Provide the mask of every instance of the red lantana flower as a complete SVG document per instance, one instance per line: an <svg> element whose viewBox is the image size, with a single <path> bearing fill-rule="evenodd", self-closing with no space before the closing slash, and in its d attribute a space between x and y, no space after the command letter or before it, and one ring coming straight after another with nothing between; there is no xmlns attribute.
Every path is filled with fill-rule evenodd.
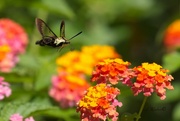
<svg viewBox="0 0 180 121"><path fill-rule="evenodd" d="M145 96L149 96L154 92L156 92L158 96L159 96L161 100L164 100L166 97L166 89L164 88L170 89L174 89L172 85L171 86L171 81L173 78L172 76L167 74L168 70L164 69L159 65L155 63L150 64L148 63L142 63L142 65L134 68L133 70L135 71L136 76L136 80L133 84L132 89L134 93L134 95L138 95L142 91Z"/></svg>

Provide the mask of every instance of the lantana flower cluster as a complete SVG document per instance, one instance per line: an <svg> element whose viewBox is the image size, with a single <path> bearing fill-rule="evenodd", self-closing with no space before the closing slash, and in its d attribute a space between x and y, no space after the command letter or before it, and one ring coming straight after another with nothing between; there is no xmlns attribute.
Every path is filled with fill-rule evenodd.
<svg viewBox="0 0 180 121"><path fill-rule="evenodd" d="M11 94L11 89L9 83L4 81L4 78L0 76L0 100L2 100L6 97L9 97Z"/></svg>
<svg viewBox="0 0 180 121"><path fill-rule="evenodd" d="M15 65L18 61L18 55L24 53L25 51L25 49L28 43L28 38L26 33L22 27L17 23L9 19L3 18L5 19L0 19L0 71L3 72L10 72L11 70Z"/></svg>
<svg viewBox="0 0 180 121"><path fill-rule="evenodd" d="M119 81L123 81L121 82L128 85L132 85L131 84L130 80L134 75L133 71L129 68L130 64L130 62L125 62L121 59L105 59L105 60L100 62L96 65L94 70L92 74L92 81L97 81L97 83L110 83L114 85L119 83Z"/></svg>
<svg viewBox="0 0 180 121"><path fill-rule="evenodd" d="M172 50L180 47L180 19L176 19L178 20L173 21L167 28L165 32L164 39L164 44L167 49Z"/></svg>
<svg viewBox="0 0 180 121"><path fill-rule="evenodd" d="M161 68L163 67L155 63L150 64L148 63L142 63L142 65L134 68L135 69L133 69L136 74L136 80L131 87L131 88L133 91L134 95L138 95L142 91L145 96L149 96L154 92L156 92L158 96L159 96L161 100L164 100L166 97L166 93L165 95L166 89L172 90L173 89L174 89L172 85L171 86L171 81L173 78L172 76L167 74L168 70Z"/></svg>
<svg viewBox="0 0 180 121"><path fill-rule="evenodd" d="M11 115L9 120L11 121L35 121L33 117L26 118L23 120L23 116L22 116L18 113Z"/></svg>
<svg viewBox="0 0 180 121"><path fill-rule="evenodd" d="M58 58L56 62L59 68L58 68L61 72L61 68L65 68L68 72L75 72L82 73L87 75L91 75L93 70L93 68L96 64L98 62L104 59L111 58L116 58L121 56L115 51L115 50L112 46L108 46L104 45L100 46L101 45L93 45L89 46L83 46L81 50L82 51L73 51L69 52L62 56Z"/></svg>
<svg viewBox="0 0 180 121"><path fill-rule="evenodd" d="M116 121L117 120L118 112L116 112L116 106L122 107L122 103L117 101L115 98L120 92L120 90L116 88L111 87L110 85L106 85L105 83L101 83L94 86L90 87L85 94L87 96L85 96L79 101L77 111L80 111L81 113L81 119L87 121L99 121L99 119L103 120L105 121L108 117L112 119L112 121Z"/></svg>
<svg viewBox="0 0 180 121"><path fill-rule="evenodd" d="M111 87L120 83L121 83L127 86L131 87L132 91L134 94L134 96L138 95L141 91L146 97L150 96L153 92L157 93L161 100L164 100L166 97L166 89L168 89L172 90L173 86L171 85L171 81L173 78L172 76L167 74L168 70L164 69L159 65L155 63L142 63L142 65L137 67L131 68L130 67L130 62L126 62L121 59L117 58L115 59L106 59L98 63L97 64L94 69L91 80L94 81L98 83L97 85L93 87L89 87L87 91L83 97L79 102L78 104L77 111L80 112L82 121L98 121L103 120L110 119L113 121L117 121L118 112L116 112L116 108L114 108L118 106L121 107L122 103L115 99L117 95L119 95L120 94L111 90L112 89L116 89L119 93L120 91L121 90ZM106 86L115 94L113 96L106 95L107 94L106 90L103 90ZM103 97L105 94L109 99L114 101L119 105L114 105L114 103L110 102L112 101L108 102L106 97ZM107 108L103 107L104 106L114 107L111 110L111 116L107 110ZM99 100L104 103L103 105L99 104ZM102 84L103 85L104 85L102 90Z"/></svg>
<svg viewBox="0 0 180 121"><path fill-rule="evenodd" d="M100 62L96 65L92 75L92 81L96 81L98 83L104 83L117 84L120 82L125 85L130 86L133 91L134 95L138 95L142 91L145 96L149 96L154 92L158 93L157 94L162 100L166 98L165 93L166 92L165 88L170 90L174 89L172 85L171 84L171 80L173 80L173 78L172 76L167 74L168 70L161 68L163 67L155 63L150 63L152 64L146 63L142 63L142 65L137 67L131 68L129 67L130 63L129 62L125 62L121 59L105 59L104 61Z"/></svg>
<svg viewBox="0 0 180 121"><path fill-rule="evenodd" d="M82 51L71 51L60 57L56 60L56 62L58 66L58 75L52 77L52 86L49 92L50 96L59 103L61 107L69 107L76 106L77 102L81 99L84 93L84 92L90 85L88 82L86 77L92 73L94 65L101 60L108 58L114 58L119 57L121 56L116 53L114 48L110 46L103 46L94 45L90 46L85 46L80 50Z"/></svg>
<svg viewBox="0 0 180 121"><path fill-rule="evenodd" d="M52 79L52 87L49 92L49 95L55 99L58 103L59 101L60 106L64 108L71 107L75 106L77 102L81 99L84 92L89 86L89 85L86 81L84 75L72 74L65 72L67 71L61 71L57 76L53 76Z"/></svg>

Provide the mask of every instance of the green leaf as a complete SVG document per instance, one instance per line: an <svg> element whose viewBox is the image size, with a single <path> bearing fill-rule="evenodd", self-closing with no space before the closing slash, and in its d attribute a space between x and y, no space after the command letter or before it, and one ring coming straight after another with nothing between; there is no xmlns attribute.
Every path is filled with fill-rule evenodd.
<svg viewBox="0 0 180 121"><path fill-rule="evenodd" d="M179 121L180 119L180 114L179 116L180 112L180 103L179 103L173 107L175 107L175 108L173 112L173 118L174 120L172 121Z"/></svg>
<svg viewBox="0 0 180 121"><path fill-rule="evenodd" d="M33 82L33 80L30 76L24 75L26 76L22 76L16 73L0 73L2 77L3 76L5 79L5 81L9 82L13 82L17 83L22 82Z"/></svg>
<svg viewBox="0 0 180 121"><path fill-rule="evenodd" d="M28 76L32 76L37 72L35 71L39 68L39 64L37 58L36 59L35 55L26 53L26 54L20 56L20 60L15 67L15 69L14 67L11 73L13 72L13 73L18 74L13 76L25 76L26 79Z"/></svg>
<svg viewBox="0 0 180 121"><path fill-rule="evenodd" d="M54 58L51 56L50 56L46 58L45 57L41 59L41 68L40 68L38 73L37 71L37 77L35 83L35 87L34 87L36 91L38 91L44 88L47 88L50 84L51 83L51 79L52 75L56 73L56 68Z"/></svg>
<svg viewBox="0 0 180 121"><path fill-rule="evenodd" d="M47 0L43 0L40 2L36 2L33 6L37 8L39 11L39 9L43 9L45 11L52 13L63 15L69 18L73 18L75 15L71 8L70 7L65 0L57 0L51 1Z"/></svg>
<svg viewBox="0 0 180 121"><path fill-rule="evenodd" d="M168 54L163 57L163 67L166 69L170 70L171 73L174 72L180 68L180 53L176 52L174 52L169 54Z"/></svg>
<svg viewBox="0 0 180 121"><path fill-rule="evenodd" d="M26 53L27 54L25 54L21 56L20 55L20 60L19 65L20 65L24 67L34 69L34 70L38 68L39 66L37 62L37 58L34 57L34 55Z"/></svg>
<svg viewBox="0 0 180 121"><path fill-rule="evenodd" d="M71 120L75 121L75 117L76 117L78 121L79 119L79 114L77 113L75 108L64 109L58 108L54 110L47 110L45 113L45 115L52 116L52 117L61 118L62 120L62 118L66 121L73 121Z"/></svg>
<svg viewBox="0 0 180 121"><path fill-rule="evenodd" d="M39 101L37 101L29 103L31 102L14 102L8 103L5 105L4 106L0 112L0 116L2 120L3 121L8 121L9 117L13 114L14 114L18 113L24 117L28 117L29 116L33 113L34 115L38 110L38 114L41 110L42 111L48 110L55 109L57 108L52 106L46 101L48 100L42 101L42 100L38 102Z"/></svg>
<svg viewBox="0 0 180 121"><path fill-rule="evenodd" d="M121 116L121 121L134 121L135 117L136 119L138 115L137 114L137 113L132 114L130 113L125 112L125 114L124 112Z"/></svg>

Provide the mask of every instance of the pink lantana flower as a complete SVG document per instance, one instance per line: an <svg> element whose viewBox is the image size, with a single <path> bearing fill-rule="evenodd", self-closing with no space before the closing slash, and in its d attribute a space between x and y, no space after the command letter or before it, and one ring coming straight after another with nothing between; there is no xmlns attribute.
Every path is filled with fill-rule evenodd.
<svg viewBox="0 0 180 121"><path fill-rule="evenodd" d="M32 116L28 118L26 118L23 120L23 116L22 116L18 113L11 115L9 120L11 121L35 121L33 117Z"/></svg>
<svg viewBox="0 0 180 121"><path fill-rule="evenodd" d="M25 119L25 121L35 121L33 117L32 116L30 117Z"/></svg>
<svg viewBox="0 0 180 121"><path fill-rule="evenodd" d="M23 121L23 118L20 114L16 113L18 114L14 114L10 116L10 121Z"/></svg>
<svg viewBox="0 0 180 121"><path fill-rule="evenodd" d="M11 94L11 90L9 86L9 83L5 82L3 77L0 77L0 100L2 100L6 97L9 97Z"/></svg>
<svg viewBox="0 0 180 121"><path fill-rule="evenodd" d="M0 19L0 71L3 72L9 72L11 71L11 67L12 69L18 61L18 55L24 53L27 45L28 43L28 39L27 35L24 30L20 25L13 21L9 19Z"/></svg>
<svg viewBox="0 0 180 121"><path fill-rule="evenodd" d="M59 102L60 106L64 108L76 106L77 102L81 99L83 95L85 90L89 87L89 85L85 79L85 77L83 75L68 73L64 71L63 73L63 71L57 76L53 76L52 79L52 86L49 92L49 95L58 102Z"/></svg>

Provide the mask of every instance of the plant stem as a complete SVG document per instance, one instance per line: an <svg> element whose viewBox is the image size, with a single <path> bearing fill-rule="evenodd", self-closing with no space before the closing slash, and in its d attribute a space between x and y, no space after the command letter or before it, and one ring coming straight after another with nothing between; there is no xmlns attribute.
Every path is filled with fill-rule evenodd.
<svg viewBox="0 0 180 121"><path fill-rule="evenodd" d="M106 121L110 121L112 120L108 118L108 120Z"/></svg>
<svg viewBox="0 0 180 121"><path fill-rule="evenodd" d="M143 102L140 109L138 114L136 120L137 121L141 118L141 114L143 110L145 104L147 100L147 97L144 97Z"/></svg>

